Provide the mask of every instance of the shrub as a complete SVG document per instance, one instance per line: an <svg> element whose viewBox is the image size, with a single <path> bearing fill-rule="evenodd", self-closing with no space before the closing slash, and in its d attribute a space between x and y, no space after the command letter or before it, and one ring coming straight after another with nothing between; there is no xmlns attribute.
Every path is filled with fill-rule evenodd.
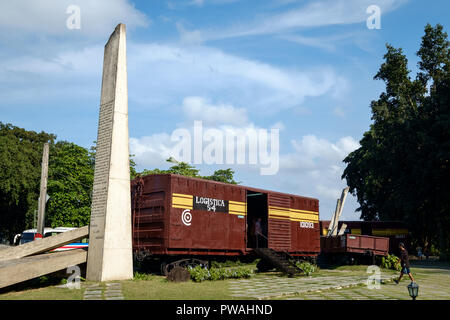
<svg viewBox="0 0 450 320"><path fill-rule="evenodd" d="M237 268L227 269L219 268L215 268L207 269L200 266L193 267L189 267L188 269L191 275L191 279L196 282L200 282L208 280L213 281L229 279L234 278L232 279L249 278L253 272L250 269L241 267Z"/></svg>
<svg viewBox="0 0 450 320"><path fill-rule="evenodd" d="M138 272L134 272L134 275L133 280L151 280L151 274L144 273Z"/></svg>
<svg viewBox="0 0 450 320"><path fill-rule="evenodd" d="M209 280L211 276L209 270L200 266L193 267L189 266L188 269L189 273L190 271L191 279L196 282L201 282L207 280Z"/></svg>
<svg viewBox="0 0 450 320"><path fill-rule="evenodd" d="M382 268L396 270L396 271L400 271L401 270L400 259L394 255L389 254L388 256L384 257L381 258L381 262L380 265Z"/></svg>
<svg viewBox="0 0 450 320"><path fill-rule="evenodd" d="M238 259L236 260L227 260L223 262L215 261L211 261L211 267L217 268L228 267L233 267L245 265Z"/></svg>
<svg viewBox="0 0 450 320"><path fill-rule="evenodd" d="M315 265L305 261L297 261L296 264L296 266L302 270L304 274L308 276L317 271L318 269L319 268Z"/></svg>

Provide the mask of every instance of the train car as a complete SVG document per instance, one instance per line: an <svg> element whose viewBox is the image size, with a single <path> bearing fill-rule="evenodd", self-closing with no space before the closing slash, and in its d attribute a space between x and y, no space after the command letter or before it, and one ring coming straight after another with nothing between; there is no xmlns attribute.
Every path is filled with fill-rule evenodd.
<svg viewBox="0 0 450 320"><path fill-rule="evenodd" d="M235 256L240 257L254 254L256 245L251 229L255 221L261 218L264 241L259 241L258 247L266 247L278 252L283 252L295 257L317 257L320 251L319 204L317 199L243 186L224 183L172 174L159 174L140 177L132 181L133 252L139 260L154 256L168 261L199 257Z"/></svg>
<svg viewBox="0 0 450 320"><path fill-rule="evenodd" d="M332 236L321 236L321 263L330 264L330 263L347 264L361 263L376 264L376 256L387 256L389 249L389 238L385 237L362 235L346 233L347 234Z"/></svg>
<svg viewBox="0 0 450 320"><path fill-rule="evenodd" d="M385 237L389 238L389 253L399 255L399 251L398 246L400 242L403 242L409 251L410 243L408 230L404 223L399 221L339 221L338 228L339 231L343 223L347 225L345 233L356 235L365 235L370 236ZM321 233L323 236L327 234L328 228L330 221L324 220L320 222Z"/></svg>

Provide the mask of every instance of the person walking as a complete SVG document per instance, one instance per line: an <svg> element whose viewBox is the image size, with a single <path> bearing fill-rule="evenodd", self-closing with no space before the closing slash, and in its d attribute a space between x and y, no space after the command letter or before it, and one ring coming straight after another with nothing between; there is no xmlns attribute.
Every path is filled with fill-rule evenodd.
<svg viewBox="0 0 450 320"><path fill-rule="evenodd" d="M412 282L416 282L415 281L410 271L410 266L408 252L405 247L405 246L402 242L398 244L401 252L400 261L401 259L401 270L400 275L398 279L394 279L394 281L397 285L400 282L404 274L408 275Z"/></svg>

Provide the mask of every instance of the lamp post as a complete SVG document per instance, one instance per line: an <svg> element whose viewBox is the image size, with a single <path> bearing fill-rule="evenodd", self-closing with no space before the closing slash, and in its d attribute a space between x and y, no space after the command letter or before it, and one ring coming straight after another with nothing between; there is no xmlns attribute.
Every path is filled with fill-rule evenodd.
<svg viewBox="0 0 450 320"><path fill-rule="evenodd" d="M407 287L409 294L414 301L418 295L419 287L419 285L417 283L413 282L411 282Z"/></svg>

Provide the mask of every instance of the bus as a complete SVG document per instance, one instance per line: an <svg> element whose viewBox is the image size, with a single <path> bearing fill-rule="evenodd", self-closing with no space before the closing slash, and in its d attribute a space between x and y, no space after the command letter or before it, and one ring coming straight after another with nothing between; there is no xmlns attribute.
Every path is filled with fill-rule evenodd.
<svg viewBox="0 0 450 320"><path fill-rule="evenodd" d="M14 239L14 245L21 245L35 240L42 237L37 231L37 229L29 229L24 231L20 234L17 234ZM58 248L52 250L49 252L55 252L64 251L83 248L88 248L88 238L83 238L80 242L76 242L67 244ZM76 229L77 228L65 227L59 227L55 228L44 228L44 233L43 237L45 238Z"/></svg>

